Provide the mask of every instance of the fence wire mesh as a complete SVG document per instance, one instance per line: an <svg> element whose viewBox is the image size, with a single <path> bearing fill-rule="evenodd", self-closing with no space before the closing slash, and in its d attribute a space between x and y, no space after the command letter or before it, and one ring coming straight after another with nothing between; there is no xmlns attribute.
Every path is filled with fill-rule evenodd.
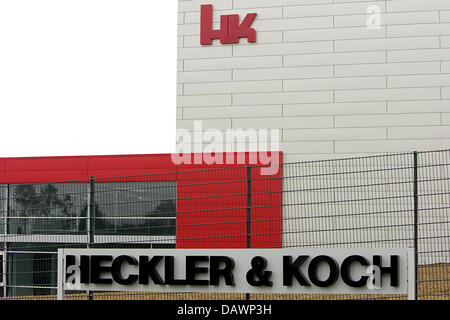
<svg viewBox="0 0 450 320"><path fill-rule="evenodd" d="M339 248L378 248L415 247L417 256L417 299L450 299L450 150L443 150L342 159L281 164L277 173L269 175L262 174L264 166L238 166L123 177L94 177L89 181L62 181L49 183L0 185L0 296L4 299L56 299L57 287L57 248ZM66 291L66 299L210 299L407 299L402 295L381 296L371 295L246 294L177 293L81 292Z"/></svg>

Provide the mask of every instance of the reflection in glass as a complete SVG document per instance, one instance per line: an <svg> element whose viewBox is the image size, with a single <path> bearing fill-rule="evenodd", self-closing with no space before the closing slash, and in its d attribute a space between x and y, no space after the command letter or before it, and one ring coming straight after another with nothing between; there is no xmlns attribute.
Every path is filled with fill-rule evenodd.
<svg viewBox="0 0 450 320"><path fill-rule="evenodd" d="M8 243L8 271L7 275L8 291L8 296L56 295L57 277L57 248L80 247L85 247L78 245L70 245L59 243L12 243Z"/></svg>
<svg viewBox="0 0 450 320"><path fill-rule="evenodd" d="M96 208L95 212L96 222L96 234L123 235L175 235L176 231L176 182L116 182L114 183L97 183L95 196Z"/></svg>
<svg viewBox="0 0 450 320"><path fill-rule="evenodd" d="M50 234L86 232L86 210L88 193L87 184L77 183L50 183L48 184L21 184L11 185L10 207L8 227L8 232L15 234L41 234L46 233Z"/></svg>
<svg viewBox="0 0 450 320"><path fill-rule="evenodd" d="M90 224L89 215L90 192L88 183L45 183L41 184L13 184L9 186L0 185L0 231L9 233L3 239L7 245L6 263L7 277L7 296L56 295L56 274L57 248L77 246L86 247L86 243L52 243L45 235L71 235L80 234L87 235ZM95 243L92 247L101 248L116 247L120 248L135 247L153 248L160 247L174 248L176 244L145 240L140 243L128 244L120 243L113 235L167 235L174 236L176 232L176 182L122 182L100 183L96 182L94 198L95 208L95 221L93 230L95 235L112 235L110 243ZM24 242L26 238L16 235L37 235L41 235L30 239L39 239L38 242ZM6 230L1 230L2 222L7 215Z"/></svg>
<svg viewBox="0 0 450 320"><path fill-rule="evenodd" d="M110 182L110 183L95 183L95 234L112 235L176 235L176 182ZM87 232L88 226L89 183L48 183L46 184L21 184L11 185L10 198L10 206L8 224L8 234L83 234Z"/></svg>

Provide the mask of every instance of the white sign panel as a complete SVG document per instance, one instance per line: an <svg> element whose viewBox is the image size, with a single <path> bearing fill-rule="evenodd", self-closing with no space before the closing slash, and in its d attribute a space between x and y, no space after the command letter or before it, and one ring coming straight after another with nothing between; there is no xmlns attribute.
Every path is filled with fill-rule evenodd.
<svg viewBox="0 0 450 320"><path fill-rule="evenodd" d="M58 253L60 287L65 290L124 291L179 292L259 293L312 293L345 294L408 294L408 274L414 267L412 249L347 249L163 249L60 249Z"/></svg>

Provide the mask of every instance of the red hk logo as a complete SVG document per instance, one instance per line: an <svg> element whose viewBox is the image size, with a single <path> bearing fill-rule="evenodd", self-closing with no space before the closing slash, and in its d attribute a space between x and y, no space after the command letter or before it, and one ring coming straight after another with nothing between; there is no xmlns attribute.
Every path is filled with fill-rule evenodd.
<svg viewBox="0 0 450 320"><path fill-rule="evenodd" d="M249 42L256 42L256 30L250 27L257 14L253 13L248 14L244 19L240 25L239 22L239 14L229 15L222 15L220 19L220 30L213 30L213 5L201 5L201 34L200 38L201 45L211 45L213 39L220 39L221 44L226 44L239 43L239 38L247 38Z"/></svg>

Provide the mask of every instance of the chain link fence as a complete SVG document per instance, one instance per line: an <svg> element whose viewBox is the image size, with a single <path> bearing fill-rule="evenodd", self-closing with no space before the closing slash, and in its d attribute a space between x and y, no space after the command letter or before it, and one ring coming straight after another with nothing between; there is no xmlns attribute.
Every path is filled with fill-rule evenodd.
<svg viewBox="0 0 450 320"><path fill-rule="evenodd" d="M240 166L136 176L99 178L93 177L88 181L62 181L53 183L0 185L0 294L3 299L56 299L57 282L57 248L339 248L385 248L408 247L416 249L417 299L450 299L450 150L406 153L342 159L281 164L278 171L271 175L262 175L263 166ZM304 299L406 299L406 296L340 295L250 294L87 292L66 292L66 299Z"/></svg>

